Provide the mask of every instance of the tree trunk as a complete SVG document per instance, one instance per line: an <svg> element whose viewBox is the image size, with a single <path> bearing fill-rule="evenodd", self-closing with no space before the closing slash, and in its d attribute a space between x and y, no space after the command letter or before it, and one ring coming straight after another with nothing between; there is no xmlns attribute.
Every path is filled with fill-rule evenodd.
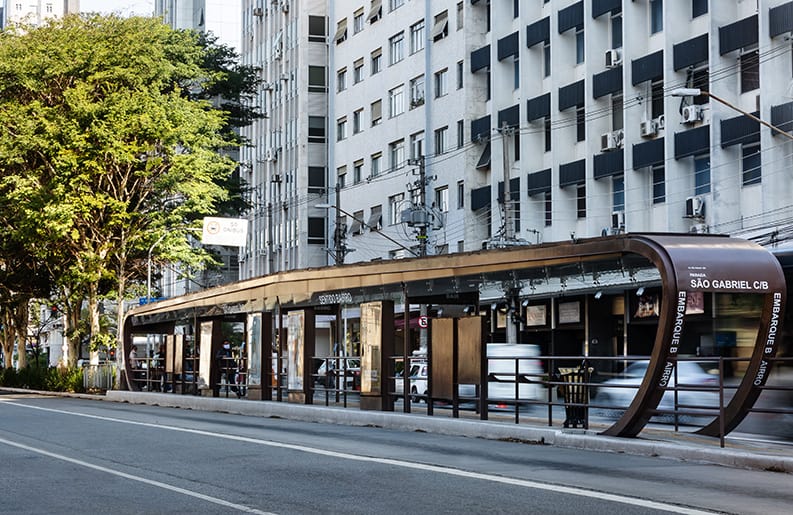
<svg viewBox="0 0 793 515"><path fill-rule="evenodd" d="M92 282L89 286L87 305L88 303L89 321L90 349L90 363L94 365L99 365L99 350L97 347L97 339L101 331L98 294L98 285Z"/></svg>
<svg viewBox="0 0 793 515"><path fill-rule="evenodd" d="M13 326L16 331L18 363L18 369L23 369L27 367L26 340L27 335L28 315L29 311L28 306L28 300L18 301L14 307L14 319Z"/></svg>
<svg viewBox="0 0 793 515"><path fill-rule="evenodd" d="M126 278L123 272L125 265L123 261L119 268L121 271L118 275L118 283L116 309L116 325L117 329L116 348L116 360L117 364L116 371L116 380L115 384L117 389L128 389L128 381L127 383L128 372L126 368L127 357L127 349L125 348L124 333L124 308L126 284Z"/></svg>
<svg viewBox="0 0 793 515"><path fill-rule="evenodd" d="M3 362L4 368L13 368L13 354L14 332L12 327L10 310L7 309L3 311L3 319L2 329L0 332L0 338L2 338L3 358L4 356Z"/></svg>

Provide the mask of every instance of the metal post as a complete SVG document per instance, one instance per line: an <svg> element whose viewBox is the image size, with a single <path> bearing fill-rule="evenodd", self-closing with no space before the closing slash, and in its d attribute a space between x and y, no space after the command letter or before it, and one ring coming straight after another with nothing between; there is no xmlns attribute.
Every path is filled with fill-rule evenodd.
<svg viewBox="0 0 793 515"><path fill-rule="evenodd" d="M420 208L426 210L427 205L426 190L427 185L424 155L418 157L419 169L420 199ZM426 222L420 226L418 238L419 242L419 255L422 257L427 256L427 242L428 238L427 229L428 224Z"/></svg>

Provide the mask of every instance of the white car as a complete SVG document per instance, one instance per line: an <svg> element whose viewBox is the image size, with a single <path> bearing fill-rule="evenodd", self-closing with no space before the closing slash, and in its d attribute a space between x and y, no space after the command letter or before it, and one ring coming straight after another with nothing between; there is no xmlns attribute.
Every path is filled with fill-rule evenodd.
<svg viewBox="0 0 793 515"><path fill-rule="evenodd" d="M681 388L677 393L678 398L677 405L718 407L718 376L708 373L700 363L692 361L678 361L677 366L677 372L673 372L669 382L669 388L664 394L657 409L664 410L674 410L674 398L675 376ZM600 406L626 409L634 398L649 366L649 361L637 361L628 366L619 376L604 382L598 387L593 403ZM700 390L685 390L684 388L696 387Z"/></svg>
<svg viewBox="0 0 793 515"><path fill-rule="evenodd" d="M344 382L338 381L338 388L348 390L360 390L360 377L361 371L360 364L360 360L356 358L329 358L322 361L315 375L315 382L321 384L327 388L337 388L337 377L344 376Z"/></svg>

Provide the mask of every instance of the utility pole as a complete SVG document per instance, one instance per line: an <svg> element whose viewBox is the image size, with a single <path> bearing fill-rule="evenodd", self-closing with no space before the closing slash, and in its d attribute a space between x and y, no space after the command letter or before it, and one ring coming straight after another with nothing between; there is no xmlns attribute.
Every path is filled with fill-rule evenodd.
<svg viewBox="0 0 793 515"><path fill-rule="evenodd" d="M335 218L334 241L334 256L335 264L338 265L344 264L347 251L345 240L345 232L342 226L342 213L340 205L341 201L340 190L340 185L338 181L335 186Z"/></svg>
<svg viewBox="0 0 793 515"><path fill-rule="evenodd" d="M426 179L425 162L424 156L419 156L418 160L419 168L419 191L420 189L419 204L421 209L426 211L427 202L426 201L426 189L427 183ZM424 223L419 228L419 233L418 237L419 243L419 255L423 257L427 256L427 244L428 236L427 231L428 223Z"/></svg>
<svg viewBox="0 0 793 515"><path fill-rule="evenodd" d="M504 197L504 207L503 205L505 223L504 232L505 241L511 241L515 239L514 229L514 225L510 181L510 170L509 145L513 140L514 128L510 127L504 122L500 131L502 135L503 160Z"/></svg>

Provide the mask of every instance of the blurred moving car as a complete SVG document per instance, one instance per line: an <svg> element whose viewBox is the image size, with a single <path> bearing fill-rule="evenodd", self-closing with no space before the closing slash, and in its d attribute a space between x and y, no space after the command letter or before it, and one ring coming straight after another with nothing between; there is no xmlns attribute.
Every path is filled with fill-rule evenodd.
<svg viewBox="0 0 793 515"><path fill-rule="evenodd" d="M315 382L327 388L337 388L347 390L360 390L360 377L361 371L360 364L360 360L356 358L329 358L323 360L319 367L315 376ZM343 377L344 380L338 379Z"/></svg>
<svg viewBox="0 0 793 515"><path fill-rule="evenodd" d="M493 343L487 345L488 367L489 376L488 387L488 398L490 405L496 408L508 408L514 406L515 402L537 399L541 397L543 368L541 361L536 357L540 355L540 346L532 344L507 344Z"/></svg>
<svg viewBox="0 0 793 515"><path fill-rule="evenodd" d="M671 377L668 388L659 404L658 409L673 411L675 406L673 389L676 385L676 376L681 389L677 391L677 405L718 407L718 376L708 373L700 362L688 361L679 361L676 366L677 370ZM592 403L600 406L626 409L635 396L649 366L649 361L644 360L635 362L625 368L619 376L604 382L598 387L598 392ZM700 390L689 390L682 388L700 388Z"/></svg>

